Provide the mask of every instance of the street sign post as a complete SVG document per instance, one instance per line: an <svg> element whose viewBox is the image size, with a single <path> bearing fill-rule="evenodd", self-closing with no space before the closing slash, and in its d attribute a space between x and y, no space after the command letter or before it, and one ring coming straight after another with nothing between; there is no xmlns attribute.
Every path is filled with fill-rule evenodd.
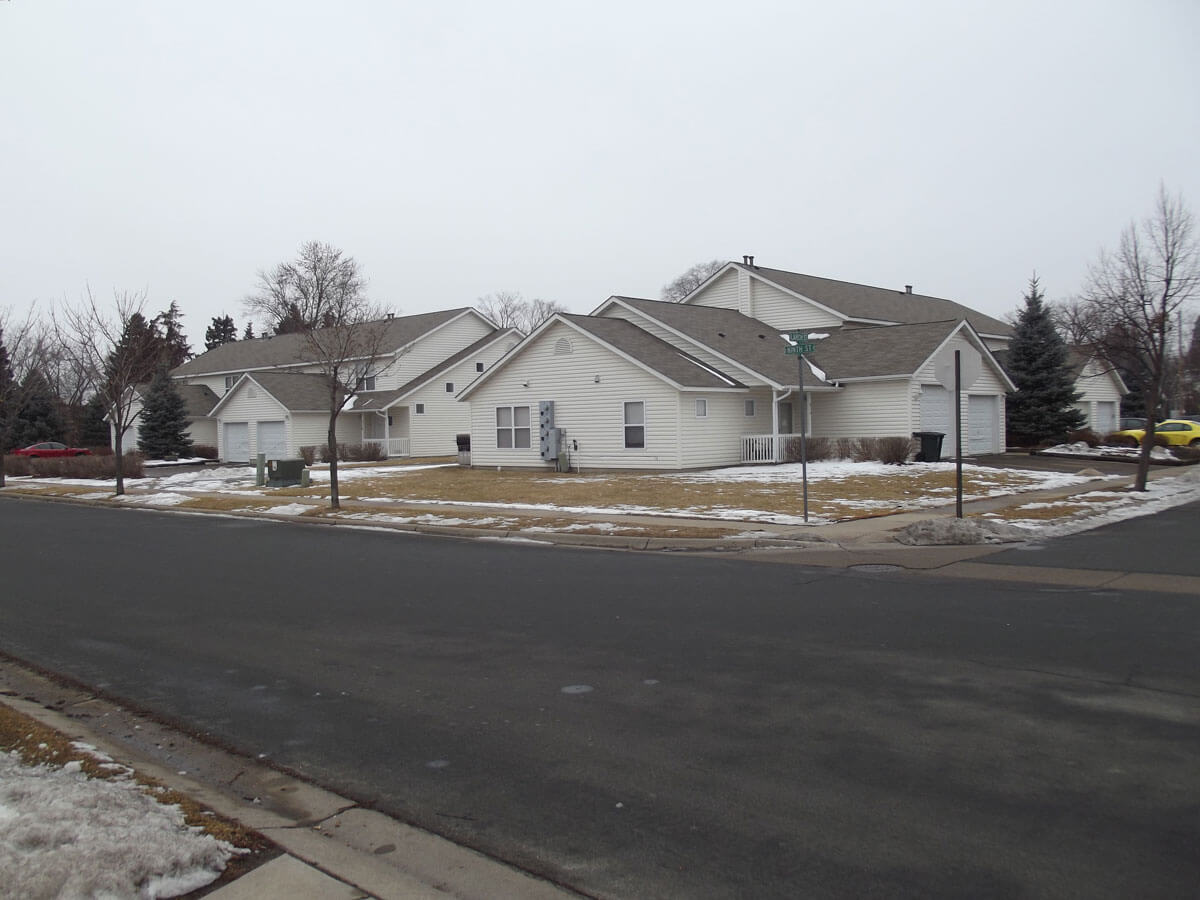
<svg viewBox="0 0 1200 900"><path fill-rule="evenodd" d="M800 412L800 437L802 472L803 506L803 519L807 523L809 519L808 508L807 457L806 437L807 429L807 410L806 393L804 385L804 355L815 352L815 344L811 342L809 331L789 331L785 337L787 344L784 352L789 355L796 355L798 359L798 380ZM827 335L816 335L821 338Z"/></svg>

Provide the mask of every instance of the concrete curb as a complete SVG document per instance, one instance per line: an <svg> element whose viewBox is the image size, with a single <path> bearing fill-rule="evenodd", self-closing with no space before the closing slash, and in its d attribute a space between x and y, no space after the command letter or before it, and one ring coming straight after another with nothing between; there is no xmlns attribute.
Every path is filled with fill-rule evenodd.
<svg viewBox="0 0 1200 900"><path fill-rule="evenodd" d="M285 853L206 895L221 900L303 900L313 898L404 900L420 898L479 900L501 897L564 900L581 895L411 825L399 821L284 772L211 745L79 687L61 684L12 661L0 659L0 702L74 739L86 741L109 755L274 841Z"/></svg>

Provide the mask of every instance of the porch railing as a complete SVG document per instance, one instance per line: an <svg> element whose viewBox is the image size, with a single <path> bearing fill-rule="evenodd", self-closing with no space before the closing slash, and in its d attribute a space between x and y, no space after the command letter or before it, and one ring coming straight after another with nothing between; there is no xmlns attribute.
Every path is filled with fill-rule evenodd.
<svg viewBox="0 0 1200 900"><path fill-rule="evenodd" d="M741 439L741 462L746 463L771 463L787 461L789 449L795 454L794 459L799 459L799 448L790 448L789 444L794 441L798 442L799 434L768 434L744 436Z"/></svg>
<svg viewBox="0 0 1200 900"><path fill-rule="evenodd" d="M362 443L380 445L385 452L386 457L405 457L411 455L410 450L410 438L365 438Z"/></svg>

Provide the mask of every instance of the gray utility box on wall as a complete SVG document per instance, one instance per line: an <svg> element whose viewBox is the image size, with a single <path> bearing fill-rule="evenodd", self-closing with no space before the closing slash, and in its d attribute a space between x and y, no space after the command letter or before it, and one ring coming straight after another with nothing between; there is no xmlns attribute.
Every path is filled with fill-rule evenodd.
<svg viewBox="0 0 1200 900"><path fill-rule="evenodd" d="M540 458L544 461L554 461L558 458L559 446L559 439L558 430L554 428L554 401L539 401L539 444Z"/></svg>
<svg viewBox="0 0 1200 900"><path fill-rule="evenodd" d="M285 487L301 485L304 479L305 463L303 459L273 459L267 461L267 483L269 487Z"/></svg>

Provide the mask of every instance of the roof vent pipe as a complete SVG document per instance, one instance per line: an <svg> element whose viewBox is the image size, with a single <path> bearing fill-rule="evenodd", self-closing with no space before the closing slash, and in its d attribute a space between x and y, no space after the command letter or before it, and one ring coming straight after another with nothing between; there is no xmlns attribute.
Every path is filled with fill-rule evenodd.
<svg viewBox="0 0 1200 900"><path fill-rule="evenodd" d="M754 267L755 265L754 261L755 257L751 255L747 257L749 267Z"/></svg>
<svg viewBox="0 0 1200 900"><path fill-rule="evenodd" d="M912 294L913 290L913 286L911 285L905 285L905 293L908 294Z"/></svg>
<svg viewBox="0 0 1200 900"><path fill-rule="evenodd" d="M743 265L749 265L751 257L747 255L743 255Z"/></svg>

